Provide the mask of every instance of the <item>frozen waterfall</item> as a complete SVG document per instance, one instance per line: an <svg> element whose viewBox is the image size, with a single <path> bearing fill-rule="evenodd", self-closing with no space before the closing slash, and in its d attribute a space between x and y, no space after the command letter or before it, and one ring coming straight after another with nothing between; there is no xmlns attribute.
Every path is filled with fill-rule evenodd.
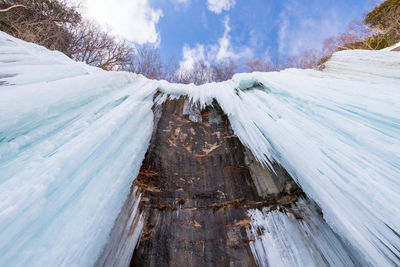
<svg viewBox="0 0 400 267"><path fill-rule="evenodd" d="M73 61L65 55L16 39L0 31L0 266L92 266L98 261L107 243L115 222L130 191L130 187L138 172L153 131L153 103L185 95L204 107L215 99L227 115L234 131L244 145L248 147L258 160L267 166L274 160L287 170L308 196L321 208L326 225L320 228L314 205L306 201L301 202L310 216L303 222L297 222L292 215L275 211L250 211L253 227L249 232L261 226L264 232L252 246L253 254L260 264L279 265L283 254L291 266L307 264L314 253L330 250L333 254L318 254L315 263L347 265L350 261L378 266L400 266L400 52L355 50L338 52L326 63L324 71L289 69L282 72L238 74L229 81L198 86L177 84L149 80L140 75L121 72L107 72ZM320 260L322 255L331 255L330 259ZM163 93L153 100L157 90ZM270 250L266 247L272 242L275 247ZM140 230L140 220L130 220L137 223ZM343 251L353 251L351 257ZM286 251L282 252L283 243Z"/></svg>

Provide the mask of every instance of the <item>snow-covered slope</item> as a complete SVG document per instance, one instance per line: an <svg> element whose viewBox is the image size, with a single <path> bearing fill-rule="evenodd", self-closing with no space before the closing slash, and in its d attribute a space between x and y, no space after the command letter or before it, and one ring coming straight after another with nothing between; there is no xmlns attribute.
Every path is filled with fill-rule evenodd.
<svg viewBox="0 0 400 267"><path fill-rule="evenodd" d="M154 101L161 102L167 97L187 95L204 106L216 99L229 118L234 131L260 162L278 161L290 173L308 195L320 206L329 225L371 265L400 265L400 53L385 51L343 51L335 54L322 71L289 69L281 72L238 74L230 81L199 86L170 84L164 81L151 81L137 75L120 72L106 72L74 62L60 53L51 52L0 33L0 91L0 265L15 266L86 266L94 264L105 245L114 222L129 192L129 187L137 173L152 132L153 116L151 109L154 93L158 90L165 93ZM265 220L272 218L266 215Z"/></svg>

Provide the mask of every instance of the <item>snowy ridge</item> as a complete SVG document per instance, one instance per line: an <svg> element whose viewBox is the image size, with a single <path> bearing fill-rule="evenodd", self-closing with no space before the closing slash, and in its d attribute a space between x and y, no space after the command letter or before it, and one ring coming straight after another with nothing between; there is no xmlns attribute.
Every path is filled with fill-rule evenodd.
<svg viewBox="0 0 400 267"><path fill-rule="evenodd" d="M17 266L89 266L94 264L104 248L111 230L129 192L129 188L138 171L152 133L153 117L151 109L155 91L165 92L155 102L162 102L168 97L187 95L204 106L216 99L229 118L234 131L260 162L278 161L321 208L325 219L335 232L363 256L372 265L400 265L400 153L400 53L384 51L343 51L335 54L322 71L289 69L281 72L242 74L235 75L231 81L200 86L171 84L164 81L150 81L138 75L121 72L106 72L74 62L63 55L0 33L0 86L0 161L0 265Z"/></svg>

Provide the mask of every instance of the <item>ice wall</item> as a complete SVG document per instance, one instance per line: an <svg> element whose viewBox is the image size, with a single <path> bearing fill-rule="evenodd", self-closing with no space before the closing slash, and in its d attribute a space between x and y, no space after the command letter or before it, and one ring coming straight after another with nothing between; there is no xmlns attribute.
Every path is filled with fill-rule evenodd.
<svg viewBox="0 0 400 267"><path fill-rule="evenodd" d="M109 238L110 232L130 190L131 185L138 172L152 133L153 121L152 111L154 86L148 80L125 73L106 72L74 62L62 54L14 39L6 34L0 34L0 78L3 82L0 91L0 266L94 266Z"/></svg>
<svg viewBox="0 0 400 267"><path fill-rule="evenodd" d="M265 267L269 266L273 267L286 266L356 266L355 262L351 257L351 252L326 224L319 213L316 206L312 202L301 199L289 210L283 207L272 211L267 208L261 210L250 210L248 215L252 218L251 227L248 232L249 238L255 240L250 243L251 250L259 266Z"/></svg>
<svg viewBox="0 0 400 267"><path fill-rule="evenodd" d="M321 208L325 219L332 229L371 264L381 266L400 265L400 152L400 53L385 51L343 51L335 54L322 71L289 69L281 72L242 74L236 75L230 81L199 86L170 84L163 81L150 81L140 76L121 72L105 72L73 61L63 55L13 38L1 32L0 40L0 265L13 266L89 266L94 264L103 250L115 221L129 192L129 188L138 171L151 135L153 120L151 109L156 89L166 93L155 101L162 102L167 97L189 96L203 106L216 99L229 118L234 131L260 162L276 161L286 169L305 191Z"/></svg>
<svg viewBox="0 0 400 267"><path fill-rule="evenodd" d="M94 266L99 267L124 267L129 266L135 248L142 232L144 221L143 216L139 211L139 207L141 195L137 192L138 190L136 186L132 188L132 189L115 223L106 246L103 251L101 256Z"/></svg>
<svg viewBox="0 0 400 267"><path fill-rule="evenodd" d="M242 143L248 147L258 159L268 165L268 160L277 162L285 168L298 183L309 197L315 200L322 209L325 219L334 230L357 250L372 266L400 266L400 150L400 53L384 51L357 51L337 52L326 65L324 71L289 69L281 72L242 74L235 75L231 81L197 87L191 86L162 85L163 91L172 95L187 94L203 105L210 103L214 97L228 116L234 131L239 137Z"/></svg>

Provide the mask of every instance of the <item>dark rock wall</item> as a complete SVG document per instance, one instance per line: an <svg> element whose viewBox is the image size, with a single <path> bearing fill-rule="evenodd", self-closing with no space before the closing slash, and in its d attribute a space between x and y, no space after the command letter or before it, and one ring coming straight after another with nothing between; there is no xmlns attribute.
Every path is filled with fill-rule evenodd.
<svg viewBox="0 0 400 267"><path fill-rule="evenodd" d="M144 214L144 225L141 237L131 261L132 266L256 266L249 247L249 242L246 231L250 221L247 215L247 209L280 204L288 205L297 199L302 192L290 182L290 178L284 171L278 176L258 165L233 133L227 118L217 104L201 112L183 98L175 100L168 100L156 112L156 124L151 142L139 174L135 181L142 195L139 208ZM268 183L259 179L271 179Z"/></svg>

